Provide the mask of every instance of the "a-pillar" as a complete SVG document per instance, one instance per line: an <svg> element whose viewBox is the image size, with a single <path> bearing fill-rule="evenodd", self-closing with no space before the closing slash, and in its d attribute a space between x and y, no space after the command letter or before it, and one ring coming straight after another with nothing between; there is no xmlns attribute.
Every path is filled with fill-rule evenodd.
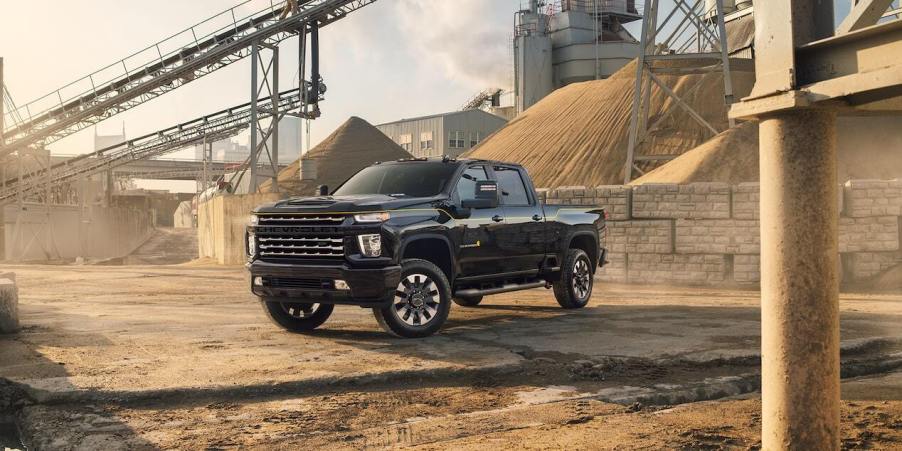
<svg viewBox="0 0 902 451"><path fill-rule="evenodd" d="M838 256L837 156L835 142L835 113L828 110L792 110L760 116L760 123L762 352L762 447L766 450L823 450L838 449L840 444L840 368L838 295L839 291Z"/></svg>

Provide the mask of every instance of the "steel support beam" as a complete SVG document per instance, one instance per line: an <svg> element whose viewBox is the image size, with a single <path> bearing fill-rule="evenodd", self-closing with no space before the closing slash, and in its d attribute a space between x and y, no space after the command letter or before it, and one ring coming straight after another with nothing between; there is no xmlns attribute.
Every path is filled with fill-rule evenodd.
<svg viewBox="0 0 902 451"><path fill-rule="evenodd" d="M724 73L724 102L728 105L733 104L733 91L722 0L716 0L716 14L710 19L702 19L705 13L702 0L678 0L667 10L660 10L660 0L645 0L644 15L640 40L640 53L638 57L624 171L624 183L632 182L635 172L645 174L637 162L649 166L668 160L640 153L650 130L654 130L677 108L683 109L713 136L722 131L714 127L662 81L656 74L673 73L704 73L716 70ZM654 123L648 124L654 86L675 101L670 109L656 117ZM682 60L678 68L668 67L667 61ZM730 127L734 124L733 119L727 116ZM677 48L673 47L674 42L682 44ZM659 14L663 21L659 23ZM686 62L692 62L688 68Z"/></svg>
<svg viewBox="0 0 902 451"><path fill-rule="evenodd" d="M251 122L249 170L249 193L256 193L261 183L261 179L268 176L272 179L274 192L278 192L278 153L279 135L278 130L280 121L278 84L279 74L279 47L255 42L251 50ZM261 117L261 107L266 113L265 117ZM270 137L270 141L266 138L260 139L264 135Z"/></svg>
<svg viewBox="0 0 902 451"><path fill-rule="evenodd" d="M894 0L857 0L852 7L850 13L840 24L836 30L836 34L840 35L872 25L876 24L891 5Z"/></svg>

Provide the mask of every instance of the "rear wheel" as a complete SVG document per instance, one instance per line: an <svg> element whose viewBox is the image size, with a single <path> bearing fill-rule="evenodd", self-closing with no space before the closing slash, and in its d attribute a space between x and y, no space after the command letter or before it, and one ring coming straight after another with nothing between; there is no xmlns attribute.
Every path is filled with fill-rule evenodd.
<svg viewBox="0 0 902 451"><path fill-rule="evenodd" d="M263 304L264 310L269 318L276 324L289 331L298 333L312 331L324 323L331 315L334 309L334 305L329 304L284 302L263 298Z"/></svg>
<svg viewBox="0 0 902 451"><path fill-rule="evenodd" d="M558 302L563 308L570 309L581 308L588 304L593 289L593 277L590 259L584 251L579 249L569 249L564 262L560 280L553 285L555 297Z"/></svg>
<svg viewBox="0 0 902 451"><path fill-rule="evenodd" d="M459 296L453 298L453 302L460 306L469 307L474 307L479 305L483 299L483 296L463 297Z"/></svg>
<svg viewBox="0 0 902 451"><path fill-rule="evenodd" d="M373 310L377 321L384 330L394 335L406 338L418 338L432 335L440 329L448 317L451 299L450 286L444 273L433 263L418 259L411 259L402 261L402 271L401 280L394 294L391 305L387 307Z"/></svg>

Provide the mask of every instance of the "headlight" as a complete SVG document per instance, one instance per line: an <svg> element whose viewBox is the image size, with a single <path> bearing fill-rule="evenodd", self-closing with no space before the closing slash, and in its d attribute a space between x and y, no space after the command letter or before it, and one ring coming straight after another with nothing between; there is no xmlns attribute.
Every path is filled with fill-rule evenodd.
<svg viewBox="0 0 902 451"><path fill-rule="evenodd" d="M387 212L377 212L375 213L370 213L358 214L354 216L355 222L360 223L380 223L386 221L390 218L390 214Z"/></svg>
<svg viewBox="0 0 902 451"><path fill-rule="evenodd" d="M377 234L358 235L358 241L362 255L369 257L379 257L381 254L381 236Z"/></svg>
<svg viewBox="0 0 902 451"><path fill-rule="evenodd" d="M249 225L254 226L258 225L259 221L259 217L256 215L251 215L250 219L249 220Z"/></svg>
<svg viewBox="0 0 902 451"><path fill-rule="evenodd" d="M255 256L257 251L256 246L256 242L255 235L253 234L248 234L247 237L247 251L248 255L252 257Z"/></svg>

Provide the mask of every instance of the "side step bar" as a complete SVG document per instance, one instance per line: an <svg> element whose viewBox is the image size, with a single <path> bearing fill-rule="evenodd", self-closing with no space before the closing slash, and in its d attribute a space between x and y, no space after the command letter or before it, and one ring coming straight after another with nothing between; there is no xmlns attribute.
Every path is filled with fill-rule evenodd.
<svg viewBox="0 0 902 451"><path fill-rule="evenodd" d="M548 285L544 280L539 282L535 282L523 284L507 284L501 287L486 289L482 290L473 288L461 290L454 293L455 296L472 297L497 294L541 287L545 287Z"/></svg>

